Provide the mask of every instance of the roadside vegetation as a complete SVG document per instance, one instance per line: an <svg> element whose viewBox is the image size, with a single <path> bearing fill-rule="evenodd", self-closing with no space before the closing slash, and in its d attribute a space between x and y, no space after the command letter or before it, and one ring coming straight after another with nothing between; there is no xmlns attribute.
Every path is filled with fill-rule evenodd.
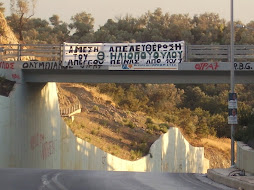
<svg viewBox="0 0 254 190"><path fill-rule="evenodd" d="M230 127L227 123L228 111L227 107L228 95L230 87L226 84L179 85L169 84L83 84L71 85L67 84L61 88L72 93L65 96L76 97L82 102L83 107L81 115L77 116L73 122L67 118L66 121L77 136L86 140L113 154L126 159L134 160L148 153L149 147L159 136L167 131L169 127L178 126L191 144L205 147L206 157L210 159L212 167L229 167L230 155L228 144L230 135ZM184 40L186 44L199 45L208 45L213 44L228 45L230 41L230 24L216 14L212 13L205 13L191 17L188 15L163 13L161 9L157 8L153 12L149 11L136 18L128 15L114 19L108 18L107 22L96 30L94 28L94 19L92 15L84 11L73 16L70 23L64 23L58 15L52 15L48 20L32 17L22 17L22 27L18 26L21 16L14 10L11 15L6 17L8 24L22 43L31 44L60 44L67 41L83 43L102 42L125 42L180 41ZM253 129L254 85L250 84L246 85L237 84L235 90L238 94L238 121L236 139L252 144L254 134ZM247 28L254 28L254 21L250 21L244 28L236 28L235 35L235 44L254 44L254 31ZM0 78L1 93L8 95L14 84ZM5 11L4 4L0 2L0 13ZM23 10L24 7L16 7L16 10ZM241 21L234 23L244 25ZM205 62L214 60L201 60ZM25 4L29 2L24 0Z"/></svg>
<svg viewBox="0 0 254 190"><path fill-rule="evenodd" d="M0 77L0 95L3 96L9 96L9 95L12 90L14 86L15 82L11 81L8 80L3 77Z"/></svg>

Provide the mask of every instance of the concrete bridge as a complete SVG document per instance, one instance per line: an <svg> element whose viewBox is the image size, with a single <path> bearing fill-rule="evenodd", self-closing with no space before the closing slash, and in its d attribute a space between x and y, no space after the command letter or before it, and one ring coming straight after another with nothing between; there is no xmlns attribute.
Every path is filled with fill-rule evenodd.
<svg viewBox="0 0 254 190"><path fill-rule="evenodd" d="M182 62L178 64L178 70L164 70L160 69L156 70L110 70L109 65L89 64L85 65L71 64L64 66L62 65L63 49L63 45L32 45L10 44L6 45L2 44L0 50L3 50L0 54L0 74L5 76L10 80L29 82L71 82L76 83L80 82L89 83L166 83L185 84L194 83L198 84L203 83L230 83L230 70L231 66L230 57L230 46L226 45L185 45L185 55ZM254 79L254 61L254 45L235 45L235 61L234 65L235 75L235 83L253 83Z"/></svg>
<svg viewBox="0 0 254 190"><path fill-rule="evenodd" d="M204 149L200 147L191 147L177 129L173 129L159 139L151 148L152 157L147 156L135 162L124 161L102 151L88 143L74 136L66 124L61 120L56 87L55 82L116 83L230 83L230 59L229 46L197 46L189 45L185 47L185 54L184 61L178 64L178 70L109 70L110 65L76 65L70 64L66 66L62 66L62 45L33 45L1 44L0 49L0 76L16 82L14 90L9 97L0 97L0 156L0 167L28 167L66 169L84 169L134 171L190 172L195 173L207 172L208 162L204 157ZM235 46L236 61L234 64L236 83L253 83L254 59L254 46Z"/></svg>

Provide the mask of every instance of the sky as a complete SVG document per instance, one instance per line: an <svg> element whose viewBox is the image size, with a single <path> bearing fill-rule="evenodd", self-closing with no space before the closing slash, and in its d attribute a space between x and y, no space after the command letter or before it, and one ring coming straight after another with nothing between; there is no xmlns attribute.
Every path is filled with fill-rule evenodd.
<svg viewBox="0 0 254 190"><path fill-rule="evenodd" d="M90 13L95 20L95 29L97 29L101 26L105 24L108 19L114 19L118 17L123 17L128 14L134 17L138 17L144 14L149 11L153 12L157 8L162 8L163 13L176 14L189 14L190 17L208 12L209 13L215 13L219 14L220 18L224 18L226 21L230 21L230 6L231 0L123 0L54 0L37 0L37 4L34 17L48 20L53 14L58 15L63 22L71 23L70 18L76 14L85 11L86 13ZM245 24L249 22L254 19L254 0L234 0L234 20L240 20ZM0 0L0 2L3 2L6 9L5 14L6 16L10 15L10 11L9 4L10 0Z"/></svg>

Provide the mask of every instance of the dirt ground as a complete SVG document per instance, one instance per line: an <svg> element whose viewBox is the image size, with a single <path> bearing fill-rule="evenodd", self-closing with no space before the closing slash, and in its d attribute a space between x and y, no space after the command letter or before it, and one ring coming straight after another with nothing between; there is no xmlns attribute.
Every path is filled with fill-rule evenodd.
<svg viewBox="0 0 254 190"><path fill-rule="evenodd" d="M82 111L80 114L76 114L73 123L70 118L64 118L66 123L67 123L77 137L87 141L105 151L126 160L135 160L147 154L151 145L156 141L163 132L157 130L153 130L147 127L146 122L148 117L144 113L125 111L116 106L111 98L97 92L95 87L90 87L79 84L60 83L62 84L57 84L59 93L58 92L60 106L66 107L71 106L72 103L79 101L82 106ZM205 158L209 159L210 163L210 168L226 168L230 167L230 139L210 137L198 140L185 137L194 146L204 147L205 151ZM152 118L155 124L159 125L163 123Z"/></svg>

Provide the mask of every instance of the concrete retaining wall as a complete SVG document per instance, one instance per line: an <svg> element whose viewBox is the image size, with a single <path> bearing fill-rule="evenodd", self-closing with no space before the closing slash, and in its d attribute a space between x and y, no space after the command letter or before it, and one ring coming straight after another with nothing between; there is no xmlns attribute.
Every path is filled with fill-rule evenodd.
<svg viewBox="0 0 254 190"><path fill-rule="evenodd" d="M16 84L15 89L8 98L0 96L0 119L5 122L0 122L0 156L0 167L18 167L41 168L68 169L95 170L132 171L183 172L205 173L209 166L209 162L204 157L204 149L200 147L192 147L183 137L177 128L172 128L152 145L150 150L150 154L136 161L128 161L120 159L103 151L89 143L75 137L69 128L60 117L57 93L57 88L55 83L37 84Z"/></svg>
<svg viewBox="0 0 254 190"><path fill-rule="evenodd" d="M237 158L236 162L237 168L242 169L243 169L247 172L254 174L254 150L250 147L242 142L237 142Z"/></svg>
<svg viewBox="0 0 254 190"><path fill-rule="evenodd" d="M10 153L8 153L9 149L8 135L10 134L10 127L9 129L10 123L10 119L11 115L10 110L10 99L7 97L0 96L0 135L0 166L8 166L8 156L6 156Z"/></svg>
<svg viewBox="0 0 254 190"><path fill-rule="evenodd" d="M61 168L68 169L102 170L117 171L138 171L142 172L146 171L165 172L181 172L188 173L186 172L199 173L206 173L209 166L209 161L204 158L204 149L201 147L192 147L183 137L177 128L172 128L165 134L158 139L150 148L150 154L136 161L129 161L123 160L105 152L85 141L74 136L69 128L64 124L62 124L62 162Z"/></svg>

